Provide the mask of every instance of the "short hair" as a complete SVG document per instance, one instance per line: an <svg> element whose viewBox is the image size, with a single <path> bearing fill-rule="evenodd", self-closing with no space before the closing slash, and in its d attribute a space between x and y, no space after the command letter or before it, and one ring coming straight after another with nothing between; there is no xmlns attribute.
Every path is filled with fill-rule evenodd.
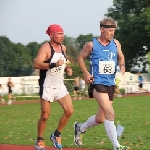
<svg viewBox="0 0 150 150"><path fill-rule="evenodd" d="M106 25L113 25L117 27L117 23L114 19L110 18L105 18L99 22L101 23L99 24Z"/></svg>

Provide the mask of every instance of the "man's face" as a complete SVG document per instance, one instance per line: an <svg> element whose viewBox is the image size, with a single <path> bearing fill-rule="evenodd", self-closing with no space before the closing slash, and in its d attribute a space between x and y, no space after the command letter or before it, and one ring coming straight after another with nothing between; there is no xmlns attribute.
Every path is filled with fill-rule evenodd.
<svg viewBox="0 0 150 150"><path fill-rule="evenodd" d="M103 27L99 30L101 30L101 33L107 41L110 41L114 36L114 35L116 28L103 28Z"/></svg>
<svg viewBox="0 0 150 150"><path fill-rule="evenodd" d="M51 38L52 38L54 42L62 44L64 37L64 32L54 32L56 33L52 33Z"/></svg>

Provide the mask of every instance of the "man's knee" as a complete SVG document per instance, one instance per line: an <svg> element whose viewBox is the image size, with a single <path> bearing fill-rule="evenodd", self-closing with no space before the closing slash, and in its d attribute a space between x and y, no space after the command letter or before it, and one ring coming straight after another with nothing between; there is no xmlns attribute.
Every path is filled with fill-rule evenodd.
<svg viewBox="0 0 150 150"><path fill-rule="evenodd" d="M96 123L100 124L104 123L105 118L96 118Z"/></svg>
<svg viewBox="0 0 150 150"><path fill-rule="evenodd" d="M49 116L50 115L48 111L42 111L41 116L41 120L46 121L48 120Z"/></svg>
<svg viewBox="0 0 150 150"><path fill-rule="evenodd" d="M67 116L71 116L72 115L74 111L73 108L69 108L71 109L68 109L64 111Z"/></svg>

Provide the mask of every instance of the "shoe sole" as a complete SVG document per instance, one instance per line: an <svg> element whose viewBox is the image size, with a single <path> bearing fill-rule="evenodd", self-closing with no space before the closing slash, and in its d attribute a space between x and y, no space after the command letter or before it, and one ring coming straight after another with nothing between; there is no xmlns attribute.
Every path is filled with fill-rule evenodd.
<svg viewBox="0 0 150 150"><path fill-rule="evenodd" d="M53 143L55 148L58 150L62 150L62 147L61 149L57 148L53 139L52 138L51 136L50 139Z"/></svg>
<svg viewBox="0 0 150 150"><path fill-rule="evenodd" d="M74 142L77 147L80 147L82 145L78 145L75 139L76 139L75 136L76 132L75 134L76 130L76 124L79 122L74 122Z"/></svg>
<svg viewBox="0 0 150 150"><path fill-rule="evenodd" d="M36 146L38 145L36 145L34 146L35 150L47 150L44 148L40 148Z"/></svg>

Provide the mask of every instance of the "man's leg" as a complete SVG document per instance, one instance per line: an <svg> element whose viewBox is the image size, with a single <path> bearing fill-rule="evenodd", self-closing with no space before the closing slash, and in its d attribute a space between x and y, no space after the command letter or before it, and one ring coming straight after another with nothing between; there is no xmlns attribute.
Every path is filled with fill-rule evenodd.
<svg viewBox="0 0 150 150"><path fill-rule="evenodd" d="M10 100L10 96L11 97L9 92L8 95L8 100Z"/></svg>
<svg viewBox="0 0 150 150"><path fill-rule="evenodd" d="M64 110L64 112L62 116L59 121L58 128L57 126L58 131L60 131L61 132L68 122L70 118L73 113L74 109L73 111L73 106L71 97L68 93L67 95L59 100L58 101L58 102L62 107Z"/></svg>
<svg viewBox="0 0 150 150"><path fill-rule="evenodd" d="M90 117L90 119L89 117L87 121L82 124L81 123L80 130L81 132L85 132L86 130L99 124L102 124L104 122L105 118L104 114L100 106L97 113L97 114Z"/></svg>
<svg viewBox="0 0 150 150"><path fill-rule="evenodd" d="M142 88L140 87L142 87L140 83L139 86L139 93L142 93Z"/></svg>
<svg viewBox="0 0 150 150"><path fill-rule="evenodd" d="M114 147L114 149L118 149L116 148L120 146L120 145L117 139L117 135L116 128L114 124L114 111L111 103L109 99L108 93L103 93L97 92L94 88L93 94L97 101L99 105L100 106L102 107L105 117L104 125L106 132Z"/></svg>
<svg viewBox="0 0 150 150"><path fill-rule="evenodd" d="M143 85L142 83L141 85L141 93L143 93L144 92Z"/></svg>
<svg viewBox="0 0 150 150"><path fill-rule="evenodd" d="M104 114L101 108L99 107L97 114L92 116L88 118L86 122L82 123L83 124L76 122L74 124L74 133L75 131L74 136L74 141L77 146L82 146L82 136L85 134L86 130L99 124L102 124L104 122L105 118Z"/></svg>
<svg viewBox="0 0 150 150"><path fill-rule="evenodd" d="M11 105L12 103L12 95L11 91L9 91L8 96L8 103L6 104Z"/></svg>
<svg viewBox="0 0 150 150"><path fill-rule="evenodd" d="M64 112L62 116L59 121L57 128L53 134L52 134L50 138L53 143L54 143L54 147L58 150L61 150L62 149L61 140L61 133L64 128L68 122L73 112L73 108L71 96L68 94L62 98L59 99L58 102L62 107L64 110Z"/></svg>
<svg viewBox="0 0 150 150"><path fill-rule="evenodd" d="M79 92L78 96L79 94L79 100L81 100L83 96L83 90L84 89L80 88Z"/></svg>
<svg viewBox="0 0 150 150"><path fill-rule="evenodd" d="M82 94L82 98L87 96L86 93L86 89L85 88L82 88L81 92L82 90L81 96Z"/></svg>
<svg viewBox="0 0 150 150"><path fill-rule="evenodd" d="M105 116L104 126L107 134L112 144L113 144L114 150L130 150L130 148L126 146L121 146L118 141L117 138L117 134L116 127L114 123L114 111L112 106L112 102L109 100L110 98L108 95L108 93L104 93L98 92L94 89L93 94L97 101L99 105L102 109Z"/></svg>
<svg viewBox="0 0 150 150"><path fill-rule="evenodd" d="M46 122L50 114L50 102L47 101L42 99L41 97L40 101L41 107L41 115L38 122L38 137L43 137L43 134L46 127Z"/></svg>
<svg viewBox="0 0 150 150"><path fill-rule="evenodd" d="M45 146L46 147L43 141L43 136L46 126L46 122L50 114L50 102L47 101L42 99L41 97L40 101L41 107L41 114L40 118L38 122L38 131L37 142L35 146L36 150L45 150Z"/></svg>
<svg viewBox="0 0 150 150"><path fill-rule="evenodd" d="M3 104L5 101L1 95L0 93L0 100Z"/></svg>

